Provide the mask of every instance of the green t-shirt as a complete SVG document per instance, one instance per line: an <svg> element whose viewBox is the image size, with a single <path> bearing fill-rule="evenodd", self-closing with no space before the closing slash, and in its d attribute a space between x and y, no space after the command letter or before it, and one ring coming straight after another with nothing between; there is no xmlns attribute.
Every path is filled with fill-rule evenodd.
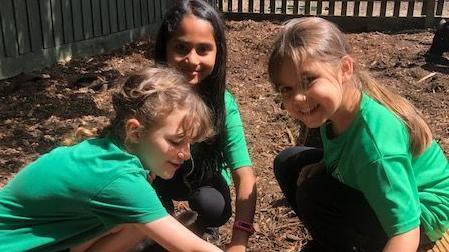
<svg viewBox="0 0 449 252"><path fill-rule="evenodd" d="M222 175L225 179L229 185L231 181L231 177L229 169L234 170L243 167L247 166L251 166L252 164L248 151L245 138L242 121L239 113L238 106L234 98L229 91L225 91L224 102L225 100L226 117L225 126L224 143L224 147L223 154L225 161L222 168Z"/></svg>
<svg viewBox="0 0 449 252"><path fill-rule="evenodd" d="M327 135L330 125L323 125L320 130L324 149L324 161L329 173L343 183L362 192L373 209L388 236L392 236L406 232L422 224L428 237L434 241L440 238L449 227L449 165L447 159L435 140L422 155L415 157L411 155L409 143L409 133L404 123L393 113L365 94L363 94L360 106L360 110L349 127L343 134L331 139Z"/></svg>
<svg viewBox="0 0 449 252"><path fill-rule="evenodd" d="M124 151L117 146L108 138L96 138L84 141L76 145L68 147L60 147L41 157L23 169L0 191L0 251L23 251L27 250L56 251L65 249L88 240L103 233L119 224L126 223L148 223L168 215L154 190L147 181L148 171L144 170L138 158Z"/></svg>

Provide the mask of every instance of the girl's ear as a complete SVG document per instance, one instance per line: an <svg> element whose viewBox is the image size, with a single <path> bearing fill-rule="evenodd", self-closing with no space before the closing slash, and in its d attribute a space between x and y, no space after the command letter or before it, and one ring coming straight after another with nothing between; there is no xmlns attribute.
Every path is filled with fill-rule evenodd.
<svg viewBox="0 0 449 252"><path fill-rule="evenodd" d="M342 81L345 82L352 80L353 72L354 69L352 68L354 67L353 62L354 64L352 57L351 57L348 55L344 56L343 56L341 60L341 65Z"/></svg>
<svg viewBox="0 0 449 252"><path fill-rule="evenodd" d="M142 125L141 124L137 119L133 118L126 120L125 128L125 132L126 136L125 139L130 143L138 143L142 133L141 129Z"/></svg>

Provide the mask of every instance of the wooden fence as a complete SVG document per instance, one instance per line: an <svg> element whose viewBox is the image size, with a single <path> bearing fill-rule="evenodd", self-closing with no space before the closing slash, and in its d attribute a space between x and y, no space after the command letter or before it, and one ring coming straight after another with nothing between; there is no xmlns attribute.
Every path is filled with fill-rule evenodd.
<svg viewBox="0 0 449 252"><path fill-rule="evenodd" d="M218 9L222 11L227 19L241 20L243 19L270 20L274 19L283 20L298 16L320 16L338 23L344 30L353 31L386 30L418 29L435 26L442 17L449 17L449 1L441 0L333 0L211 0L212 4Z"/></svg>
<svg viewBox="0 0 449 252"><path fill-rule="evenodd" d="M0 0L0 80L21 73L41 68L76 55L90 55L114 48L148 35L155 32L167 7L173 4L173 0L27 0Z"/></svg>

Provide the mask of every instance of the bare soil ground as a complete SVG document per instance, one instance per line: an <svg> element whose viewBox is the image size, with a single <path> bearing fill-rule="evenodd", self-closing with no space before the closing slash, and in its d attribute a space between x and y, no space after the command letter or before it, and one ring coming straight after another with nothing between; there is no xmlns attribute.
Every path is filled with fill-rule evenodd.
<svg viewBox="0 0 449 252"><path fill-rule="evenodd" d="M0 81L0 187L28 163L57 146L79 126L86 126L92 128L101 128L107 123L111 115L110 95L114 87L114 80L151 64L152 60L148 53L154 45L150 42L140 41L103 55L76 59L38 72ZM245 125L246 136L258 178L258 202L256 218L257 233L251 237L249 247L250 251L297 251L309 238L307 232L293 213L285 203L272 173L272 160L279 151L294 144L299 129L280 108L279 99L272 91L267 79L266 63L274 37L279 28L278 24L266 22L240 21L242 22L227 22L229 51L228 87L237 99ZM425 64L423 55L430 46L433 34L429 31L422 30L391 34L385 33L369 33L349 34L348 36L353 45L355 57L383 83L400 93L420 108L432 129L435 137L448 156L449 149L449 67ZM221 246L230 240L230 223L221 229ZM418 80L432 73L435 75L421 82Z"/></svg>

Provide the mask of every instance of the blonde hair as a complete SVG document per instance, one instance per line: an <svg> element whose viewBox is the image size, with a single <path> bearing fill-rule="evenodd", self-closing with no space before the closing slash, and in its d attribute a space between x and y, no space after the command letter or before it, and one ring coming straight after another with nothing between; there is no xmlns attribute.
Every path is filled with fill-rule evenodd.
<svg viewBox="0 0 449 252"><path fill-rule="evenodd" d="M187 82L183 75L174 69L163 67L151 67L141 72L130 75L122 85L118 91L113 94L112 101L115 112L115 117L109 125L98 134L102 137L111 136L119 145L126 145L126 139L125 124L128 119L135 118L144 126L145 130L150 130L176 109L186 109L187 113L182 121L182 125L185 135L193 142L201 142L208 138L212 137L215 133L211 117L211 112L207 106ZM75 135L78 141L83 138L95 136L95 132L80 127Z"/></svg>
<svg viewBox="0 0 449 252"><path fill-rule="evenodd" d="M336 25L324 19L316 17L306 17L291 20L285 23L281 30L280 35L275 42L270 57L268 67L269 77L273 87L277 90L279 85L281 62L290 61L296 67L298 76L302 65L307 60L312 59L337 65L343 57L352 54L352 49L345 36ZM359 89L363 91L396 114L405 123L410 135L410 141L411 153L416 156L422 153L430 144L432 140L432 134L430 129L424 120L421 114L409 101L380 84L365 71L361 70L358 65L354 62L354 81Z"/></svg>

